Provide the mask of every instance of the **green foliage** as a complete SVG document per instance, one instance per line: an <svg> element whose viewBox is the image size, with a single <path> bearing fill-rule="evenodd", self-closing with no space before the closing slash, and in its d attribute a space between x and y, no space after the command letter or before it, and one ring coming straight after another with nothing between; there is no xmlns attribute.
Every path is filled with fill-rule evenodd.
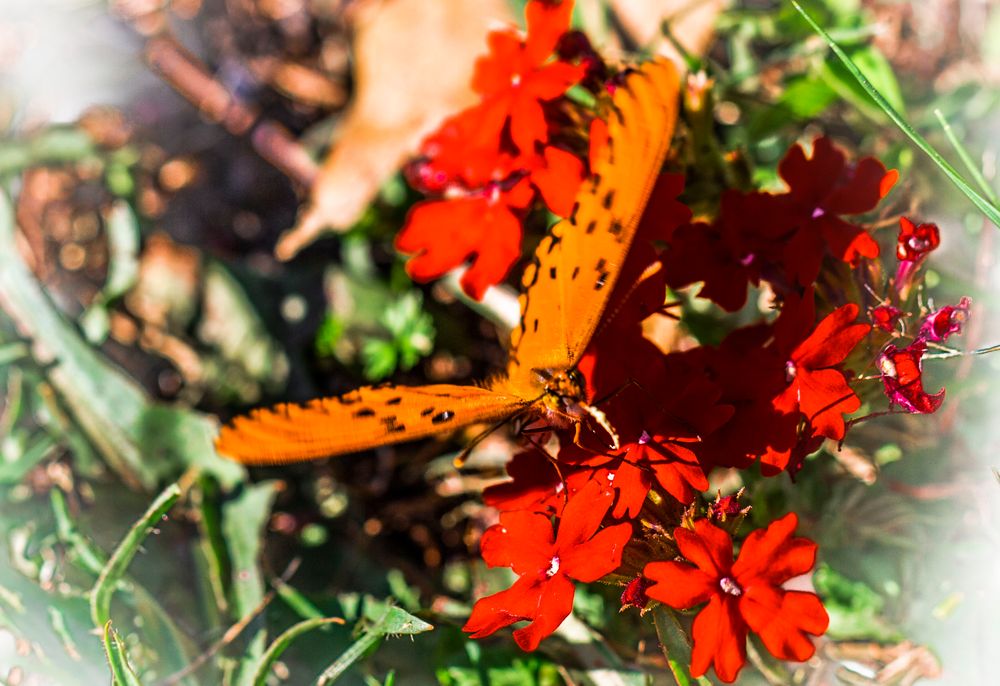
<svg viewBox="0 0 1000 686"><path fill-rule="evenodd" d="M371 339L365 342L362 351L365 367L365 376L370 380L379 380L392 374L396 369L409 370L424 356L432 350L435 331L430 315L422 310L422 295L416 291L411 291L398 299L387 308L379 318L379 322L391 337L387 340Z"/></svg>

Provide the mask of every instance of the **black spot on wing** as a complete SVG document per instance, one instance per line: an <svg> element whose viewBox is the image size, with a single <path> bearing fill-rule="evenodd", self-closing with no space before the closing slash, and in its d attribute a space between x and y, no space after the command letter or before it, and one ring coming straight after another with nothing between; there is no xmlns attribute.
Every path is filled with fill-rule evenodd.
<svg viewBox="0 0 1000 686"><path fill-rule="evenodd" d="M610 210L613 204L615 195L615 189L612 188L608 190L602 199L602 205L605 210Z"/></svg>
<svg viewBox="0 0 1000 686"><path fill-rule="evenodd" d="M434 416L431 420L433 424L440 424L451 420L454 416L454 411L446 410Z"/></svg>
<svg viewBox="0 0 1000 686"><path fill-rule="evenodd" d="M435 410L436 409L433 406L425 408L420 412L420 417L425 417L431 415Z"/></svg>
<svg viewBox="0 0 1000 686"><path fill-rule="evenodd" d="M361 408L353 413L353 418L362 418L375 416L376 413L374 409L370 408Z"/></svg>
<svg viewBox="0 0 1000 686"><path fill-rule="evenodd" d="M402 396L397 396L386 401L386 405L393 406L399 405L402 401Z"/></svg>
<svg viewBox="0 0 1000 686"><path fill-rule="evenodd" d="M589 222L585 230L586 235L592 234L596 230L597 226L597 220L592 218Z"/></svg>

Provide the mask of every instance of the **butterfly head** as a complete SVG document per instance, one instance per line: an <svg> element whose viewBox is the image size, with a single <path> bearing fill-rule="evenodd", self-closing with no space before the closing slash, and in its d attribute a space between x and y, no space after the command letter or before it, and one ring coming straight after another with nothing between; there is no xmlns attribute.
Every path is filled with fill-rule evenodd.
<svg viewBox="0 0 1000 686"><path fill-rule="evenodd" d="M570 370L544 370L539 372L543 380L544 386L543 404L550 409L561 410L567 406L577 404L586 398L585 383L582 375L578 370L572 369Z"/></svg>

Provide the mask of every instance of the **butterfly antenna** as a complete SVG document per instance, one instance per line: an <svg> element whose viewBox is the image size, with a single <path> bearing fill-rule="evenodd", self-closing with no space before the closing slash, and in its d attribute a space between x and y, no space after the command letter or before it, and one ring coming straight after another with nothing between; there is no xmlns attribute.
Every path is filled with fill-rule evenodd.
<svg viewBox="0 0 1000 686"><path fill-rule="evenodd" d="M453 464L456 469L460 469L465 466L472 452L484 439L509 422L514 420L525 414L526 410L517 413L498 422L481 432L472 439L469 442L459 455L453 460Z"/></svg>

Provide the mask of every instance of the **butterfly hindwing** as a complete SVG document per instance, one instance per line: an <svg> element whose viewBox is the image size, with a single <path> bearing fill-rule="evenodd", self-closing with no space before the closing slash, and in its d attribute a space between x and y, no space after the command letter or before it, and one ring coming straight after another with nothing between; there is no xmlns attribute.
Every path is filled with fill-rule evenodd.
<svg viewBox="0 0 1000 686"><path fill-rule="evenodd" d="M383 445L422 438L475 423L499 421L510 417L529 405L530 401L475 386L447 385L442 384L416 387L396 386L364 387L343 395L317 399L305 404L286 404L255 410L246 416L238 417L222 429L216 444L218 452L239 461L250 464L282 464L360 451Z"/></svg>
<svg viewBox="0 0 1000 686"><path fill-rule="evenodd" d="M615 92L608 122L608 143L578 195L571 217L557 223L540 244L522 279L521 322L512 333L508 372L514 389L531 384L535 369L571 369L580 359L596 329L616 281L671 140L677 115L679 76L673 64L663 59L647 63L629 74Z"/></svg>

